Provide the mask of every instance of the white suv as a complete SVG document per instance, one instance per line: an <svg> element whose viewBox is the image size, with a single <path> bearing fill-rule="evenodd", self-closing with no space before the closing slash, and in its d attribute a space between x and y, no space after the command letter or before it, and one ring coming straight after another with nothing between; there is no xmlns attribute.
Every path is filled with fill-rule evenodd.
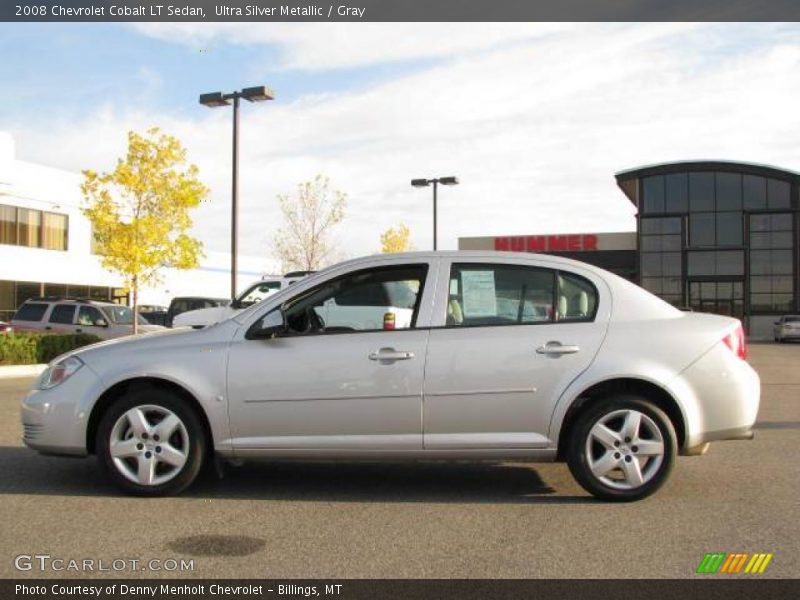
<svg viewBox="0 0 800 600"><path fill-rule="evenodd" d="M105 340L133 334L133 311L129 307L113 303L81 299L73 299L53 297L27 299L14 315L11 324L16 331L32 331L58 333L80 333L93 334ZM138 327L140 334L164 329L162 326L148 324L140 315Z"/></svg>
<svg viewBox="0 0 800 600"><path fill-rule="evenodd" d="M198 329L208 326L234 316L246 308L261 301L301 279L312 272L310 271L294 271L280 277L266 275L260 280L252 284L233 301L224 306L217 306L183 312L176 316L172 322L172 327L190 327Z"/></svg>

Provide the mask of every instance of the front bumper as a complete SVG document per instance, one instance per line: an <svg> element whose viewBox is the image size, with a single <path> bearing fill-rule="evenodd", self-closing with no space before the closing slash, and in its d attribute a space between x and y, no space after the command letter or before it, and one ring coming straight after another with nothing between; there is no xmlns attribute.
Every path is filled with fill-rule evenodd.
<svg viewBox="0 0 800 600"><path fill-rule="evenodd" d="M23 434L22 441L29 447L45 454L76 456L87 456L86 434L90 410L89 398L97 398L96 391L99 386L99 380L89 367L85 365L71 377L56 387L47 390L31 389L23 399L21 405L21 418Z"/></svg>

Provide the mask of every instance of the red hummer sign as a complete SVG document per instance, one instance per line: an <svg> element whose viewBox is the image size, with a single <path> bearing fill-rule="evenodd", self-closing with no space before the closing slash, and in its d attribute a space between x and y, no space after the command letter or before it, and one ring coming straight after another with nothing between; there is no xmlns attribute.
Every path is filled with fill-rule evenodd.
<svg viewBox="0 0 800 600"><path fill-rule="evenodd" d="M529 252L569 252L592 251L598 250L598 236L594 234L566 234L563 235L504 236L494 238L494 249L498 251Z"/></svg>

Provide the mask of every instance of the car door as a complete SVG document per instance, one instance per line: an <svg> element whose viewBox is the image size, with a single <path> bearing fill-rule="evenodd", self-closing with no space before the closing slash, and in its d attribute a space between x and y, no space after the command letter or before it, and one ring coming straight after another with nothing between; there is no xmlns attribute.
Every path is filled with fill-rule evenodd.
<svg viewBox="0 0 800 600"><path fill-rule="evenodd" d="M104 339L112 337L110 330L110 324L107 317L97 307L85 305L81 305L78 309L75 331L77 333L85 333L95 335Z"/></svg>
<svg viewBox="0 0 800 600"><path fill-rule="evenodd" d="M442 264L437 306L430 337L424 391L424 448L429 449L452 449L545 448L551 445L548 435L549 423L560 394L593 360L603 340L608 322L609 297L605 283L588 272L580 273L565 270L554 264L535 265L523 259L516 262L493 262L489 259L472 262L446 262Z"/></svg>
<svg viewBox="0 0 800 600"><path fill-rule="evenodd" d="M229 355L228 376L229 411L234 448L238 451L265 449L302 450L402 450L422 448L421 404L429 321L434 287L436 261L399 262L395 259L382 259L374 266L339 273L311 288L305 286L283 304L288 330L272 339L248 339L265 318L271 318L279 309L268 301L258 320L248 327L249 335L243 335L232 344ZM407 328L384 329L382 321L377 327L369 318L348 321L347 326L335 325L324 327L325 303L330 299L346 297L352 307L361 299L364 316L368 315L375 286L404 284L415 290L416 300L412 322Z"/></svg>
<svg viewBox="0 0 800 600"><path fill-rule="evenodd" d="M44 329L53 333L71 333L74 328L74 319L77 306L73 303L54 304L48 318L48 322Z"/></svg>

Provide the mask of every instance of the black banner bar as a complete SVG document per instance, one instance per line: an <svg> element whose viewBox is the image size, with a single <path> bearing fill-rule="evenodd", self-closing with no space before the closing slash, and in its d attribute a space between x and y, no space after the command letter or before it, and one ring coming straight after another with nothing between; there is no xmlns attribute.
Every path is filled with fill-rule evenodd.
<svg viewBox="0 0 800 600"><path fill-rule="evenodd" d="M282 0L1 0L0 5L0 21L19 22L88 22L96 21L129 22L165 21L184 22L414 22L442 22L579 21L583 22L666 21L696 22L709 21L800 21L800 2L796 0L344 0L338 1Z"/></svg>
<svg viewBox="0 0 800 600"><path fill-rule="evenodd" d="M678 580L350 580L127 580L104 579L86 580L71 579L49 580L0 580L0 597L4 600L84 600L90 598L101 600L148 600L230 599L261 600L267 599L298 600L309 598L322 598L326 600L437 600L447 598L462 600L478 600L499 599L586 600L616 598L646 598L650 600L682 600L698 598L705 600L737 600L784 599L800 597L800 580L767 580L750 574L725 578Z"/></svg>

